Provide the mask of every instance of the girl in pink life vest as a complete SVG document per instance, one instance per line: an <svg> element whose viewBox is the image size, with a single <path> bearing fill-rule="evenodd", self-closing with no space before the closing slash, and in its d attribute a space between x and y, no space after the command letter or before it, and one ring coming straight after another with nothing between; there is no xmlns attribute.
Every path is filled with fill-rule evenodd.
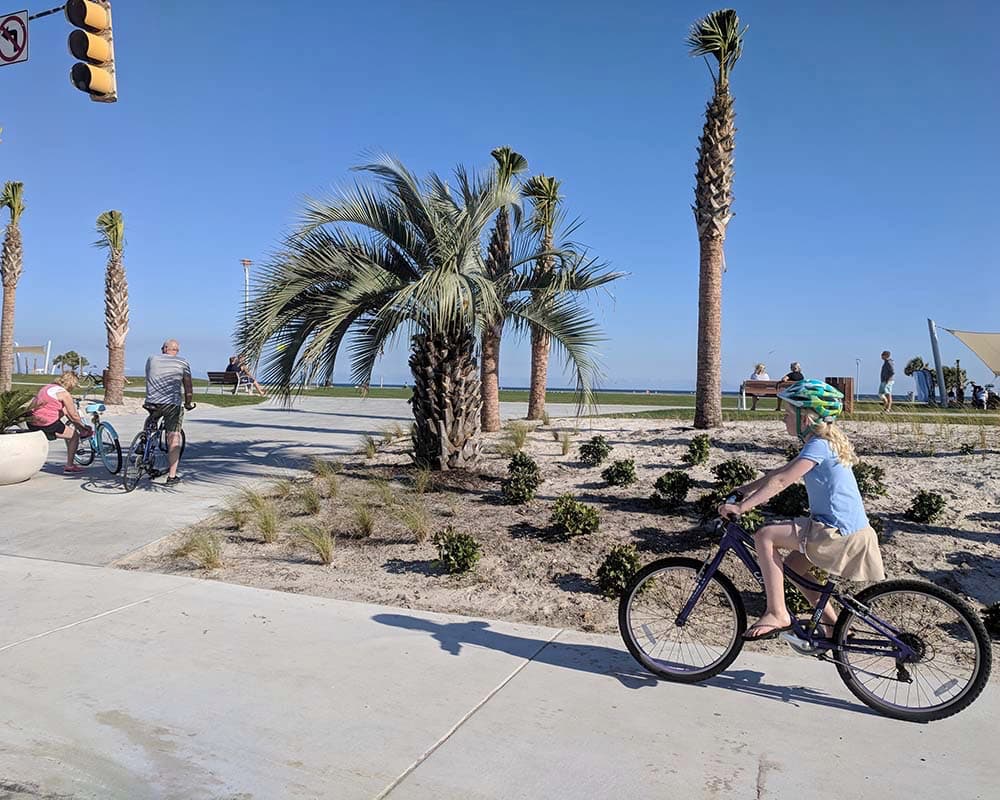
<svg viewBox="0 0 1000 800"><path fill-rule="evenodd" d="M67 452L67 459L63 472L69 474L81 472L82 468L74 463L73 459L78 447L81 435L90 436L93 432L81 419L74 404L70 391L77 386L77 376L71 371L66 371L53 383L47 384L39 390L34 400L33 415L27 423L29 430L41 430L51 442L58 438L66 440ZM61 421L64 414L73 424L68 427Z"/></svg>

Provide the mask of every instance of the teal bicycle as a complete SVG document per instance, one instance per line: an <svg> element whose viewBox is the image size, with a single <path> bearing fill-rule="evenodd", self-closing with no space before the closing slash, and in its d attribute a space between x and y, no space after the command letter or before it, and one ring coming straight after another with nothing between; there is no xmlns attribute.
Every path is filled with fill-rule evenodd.
<svg viewBox="0 0 1000 800"><path fill-rule="evenodd" d="M116 474L120 471L122 464L122 453L118 435L114 427L109 423L102 421L100 414L107 410L103 403L91 402L85 406L85 411L91 418L92 435L87 438L81 438L77 451L74 457L74 462L81 466L89 466L94 460L98 452L105 467L111 474ZM75 403L80 409L81 399L75 399Z"/></svg>

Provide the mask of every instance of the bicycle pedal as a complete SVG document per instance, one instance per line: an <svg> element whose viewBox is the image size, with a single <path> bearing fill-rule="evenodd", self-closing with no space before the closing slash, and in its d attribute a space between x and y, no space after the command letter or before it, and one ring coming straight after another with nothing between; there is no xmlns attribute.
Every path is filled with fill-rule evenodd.
<svg viewBox="0 0 1000 800"><path fill-rule="evenodd" d="M817 648L809 642L792 633L785 632L780 634L778 638L784 641L796 652L801 655L815 655Z"/></svg>

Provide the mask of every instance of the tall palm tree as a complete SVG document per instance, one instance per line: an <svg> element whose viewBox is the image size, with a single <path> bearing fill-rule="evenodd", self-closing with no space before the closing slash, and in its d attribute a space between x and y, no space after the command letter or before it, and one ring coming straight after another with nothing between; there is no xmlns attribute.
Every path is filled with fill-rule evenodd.
<svg viewBox="0 0 1000 800"><path fill-rule="evenodd" d="M105 281L105 319L108 355L108 367L104 384L105 390L104 403L109 404L121 404L123 400L123 391L125 376L125 343L129 328L128 286L123 261L123 250L125 243L123 218L120 211L112 210L101 213L97 219L97 229L99 237L94 246L107 250L108 256Z"/></svg>
<svg viewBox="0 0 1000 800"><path fill-rule="evenodd" d="M378 179L375 187L358 184L332 198L307 204L302 230L287 239L281 252L264 269L250 306L254 326L241 325L237 335L242 350L263 356L263 379L287 399L305 382L332 380L336 358L347 341L354 383L367 384L381 351L399 335L409 335L414 386L411 404L415 422L414 448L416 460L441 470L471 465L479 455L481 392L475 346L485 321L497 318L498 304L495 287L486 272L481 245L482 234L499 209L514 202L513 191L503 191L492 178L482 181L457 168L455 193L435 174L420 182L397 160L385 156L361 169ZM556 337L587 380L588 347L568 325L560 326L565 316L561 308L553 307L536 312L533 321Z"/></svg>
<svg viewBox="0 0 1000 800"><path fill-rule="evenodd" d="M502 314L495 319L485 321L481 339L481 380L482 402L481 421L483 430L489 432L498 431L501 425L499 405L499 360L504 318ZM485 265L488 276L496 283L511 272L512 267L510 214L507 205L497 211L489 241ZM509 147L503 146L493 150L490 155L496 160L495 175L496 184L506 190L510 188L513 178L528 169L527 160ZM520 216L520 203L513 206L516 218Z"/></svg>
<svg viewBox="0 0 1000 800"><path fill-rule="evenodd" d="M0 391L9 391L12 383L16 286L23 271L23 251L19 220L24 210L23 195L23 182L6 182L0 195L0 208L6 208L10 214L10 219L7 225L0 260L0 274L3 286L2 317L0 317Z"/></svg>
<svg viewBox="0 0 1000 800"><path fill-rule="evenodd" d="M729 89L730 73L741 54L746 28L740 30L740 20L735 10L725 9L711 13L693 25L686 40L692 56L713 56L718 68L713 72L714 94L706 109L706 117L698 149L694 213L699 239L700 255L699 304L695 427L703 429L722 426L721 393L721 307L722 275L725 269L724 244L727 227L732 215L733 156L735 144L735 118L733 98Z"/></svg>
<svg viewBox="0 0 1000 800"><path fill-rule="evenodd" d="M536 272L542 281L553 272L554 266L552 254L555 228L559 212L559 203L562 198L559 194L560 182L554 177L539 175L533 177L526 182L523 193L533 201L532 227L541 235L542 250L536 261ZM527 419L532 420L542 419L545 411L545 400L550 344L548 333L537 325L531 329L531 375Z"/></svg>

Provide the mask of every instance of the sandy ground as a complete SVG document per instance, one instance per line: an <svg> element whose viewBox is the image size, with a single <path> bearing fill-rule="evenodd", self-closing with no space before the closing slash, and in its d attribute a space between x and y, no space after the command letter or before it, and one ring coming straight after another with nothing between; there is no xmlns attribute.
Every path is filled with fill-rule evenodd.
<svg viewBox="0 0 1000 800"><path fill-rule="evenodd" d="M306 513L300 493L310 483L327 496L326 481L306 478L294 484L288 497L275 499L281 519L277 541L265 545L254 517L240 530L220 514L192 528L221 536L223 567L205 571L174 552L191 531L180 532L120 561L118 567L193 575L271 589L609 633L616 631L616 603L600 597L593 577L610 547L619 543L635 543L644 562L663 554L706 555L716 542L701 526L690 502L713 487L712 465L741 455L762 470L782 465L790 439L779 422L742 422L713 432L710 462L690 470L696 484L681 512L667 515L649 501L654 480L666 470L683 467L681 458L696 430L680 421L597 419L578 430L573 420L555 420L531 433L524 450L539 462L544 479L536 498L526 505L504 505L499 490L508 459L497 452L504 436L490 435L476 474L437 474L435 491L417 493L404 439L382 447L372 460L360 455L345 460L335 496L323 497L319 514ZM1000 475L995 467L1000 446L1000 428L881 422L844 425L863 460L885 468L888 495L867 502L868 512L884 519L883 554L889 577L920 576L959 592L979 607L1000 600ZM430 534L448 525L475 535L484 553L474 572L463 576L445 575L435 563L437 549L429 539L419 542L402 521L401 508L416 505L427 509ZM601 524L599 532L564 541L554 537L550 526L551 502L566 492L600 509ZM601 478L602 467L587 467L578 461L578 444L601 432L614 448L610 459L634 458L639 481L628 487L609 487ZM905 511L919 488L941 492L948 504L942 518L929 526L906 521ZM332 566L320 565L295 532L304 522L328 528L337 539ZM735 558L723 568L745 592L749 613L761 611L761 594ZM355 507L367 506L375 516L374 532L365 538L356 531ZM555 436L570 431L573 445L565 457ZM959 446L968 443L977 449L972 455L960 455Z"/></svg>

